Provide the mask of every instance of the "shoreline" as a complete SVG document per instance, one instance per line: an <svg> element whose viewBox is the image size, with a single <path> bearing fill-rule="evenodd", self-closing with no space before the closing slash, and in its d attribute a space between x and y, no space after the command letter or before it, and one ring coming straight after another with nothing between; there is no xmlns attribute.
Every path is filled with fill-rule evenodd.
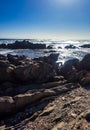
<svg viewBox="0 0 90 130"><path fill-rule="evenodd" d="M53 130L59 127L61 128L65 127L66 128L70 128L70 130L72 125L74 129L75 123L77 127L77 125L79 118L79 117L82 113L84 117L85 118L81 117L80 125L79 123L81 129L82 128L85 130L82 121L86 123L88 129L89 127L89 117L87 117L86 113L90 114L89 111L89 106L90 100L89 102L90 88L88 87L90 84L90 54L88 54L80 61L77 59L70 60L64 63L64 65L60 66L56 63L58 56L58 54L52 54L46 57L39 58L31 60L27 60L25 56L14 56L10 54L6 56L0 55L0 84L1 82L0 89L0 116L3 120L0 120L0 129L11 128L9 127L13 128L17 127L18 130L17 124L18 125L20 129L20 124L17 123L22 121L21 126L25 121L24 127L28 127L32 130L35 126L36 125L36 129L44 130L49 128ZM63 113L62 114L66 113L66 117L70 119L73 117L73 123L69 120L65 121L65 116L61 115L58 117L57 113L63 111ZM77 105L75 105L79 102L81 106L79 110L81 110L80 112L76 109ZM72 111L68 107L73 105L74 103L75 107L75 110L72 107ZM68 108L70 113L72 117L71 118L68 114ZM62 102L60 103L62 107L58 106L58 102ZM8 118L8 114L11 114L10 119ZM43 124L43 125L42 126L40 122L39 124L40 119ZM87 94L87 99L82 99L86 96ZM83 108L83 102L86 107ZM48 125L47 118L50 122ZM67 124L67 121L72 124ZM56 114L54 120L54 113ZM19 113L23 113L25 115L23 115ZM74 110L76 113L72 112ZM47 126L45 125L44 125L46 122ZM32 111L29 109L33 109ZM37 126L36 123L38 123L38 125ZM31 125L32 123L32 127L31 129ZM61 120L62 118L63 122ZM72 95L71 97L69 96ZM85 111L84 113L82 112Z"/></svg>

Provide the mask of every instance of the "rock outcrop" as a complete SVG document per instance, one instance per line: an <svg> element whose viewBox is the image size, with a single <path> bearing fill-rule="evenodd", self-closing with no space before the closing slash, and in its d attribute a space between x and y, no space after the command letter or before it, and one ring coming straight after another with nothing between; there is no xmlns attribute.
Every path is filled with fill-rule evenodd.
<svg viewBox="0 0 90 130"><path fill-rule="evenodd" d="M73 45L68 45L64 47L67 49L76 49L77 47Z"/></svg>
<svg viewBox="0 0 90 130"><path fill-rule="evenodd" d="M6 56L0 55L0 129L4 130L5 129L23 129L28 130L26 129L34 130L32 129L39 130L45 130L52 129L50 130L66 129L70 130L75 129L75 130L80 129L85 130L90 129L90 107L89 109L90 103L90 54L88 54L80 61L77 59L73 59L65 62L65 64L61 66L59 66L56 62L58 58L59 54L55 53L56 54L50 54L49 56L45 57L36 58L32 60L27 59L25 56L10 55L10 54Z"/></svg>
<svg viewBox="0 0 90 130"><path fill-rule="evenodd" d="M90 83L89 81L90 73L90 54L87 54L80 62L78 59L74 59L72 60L66 61L64 65L60 67L59 72L59 74L63 76L70 82L78 82L85 85L86 84Z"/></svg>
<svg viewBox="0 0 90 130"><path fill-rule="evenodd" d="M22 41L15 41L15 43L9 44L0 44L0 48L7 49L46 49L46 44L40 44L38 43L34 44L28 41L24 41L26 40Z"/></svg>
<svg viewBox="0 0 90 130"><path fill-rule="evenodd" d="M85 44L79 47L86 48L90 48L90 44Z"/></svg>

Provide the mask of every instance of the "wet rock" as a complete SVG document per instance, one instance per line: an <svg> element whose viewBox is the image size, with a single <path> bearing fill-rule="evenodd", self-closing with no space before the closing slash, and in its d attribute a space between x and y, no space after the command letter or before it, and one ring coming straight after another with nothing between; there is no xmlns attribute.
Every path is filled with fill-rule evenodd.
<svg viewBox="0 0 90 130"><path fill-rule="evenodd" d="M76 49L76 46L72 45L68 45L64 47L67 49Z"/></svg>
<svg viewBox="0 0 90 130"><path fill-rule="evenodd" d="M46 50L48 51L44 51L44 53L55 53L57 51L55 50Z"/></svg>
<svg viewBox="0 0 90 130"><path fill-rule="evenodd" d="M24 41L26 40L22 41L15 41L15 43L9 44L5 45L7 44L0 44L0 48L4 48L7 49L5 48L10 49L46 49L46 44L34 44L28 41Z"/></svg>
<svg viewBox="0 0 90 130"><path fill-rule="evenodd" d="M86 48L90 48L90 44L85 44L79 47Z"/></svg>
<svg viewBox="0 0 90 130"><path fill-rule="evenodd" d="M3 43L1 45L0 43L0 48L2 48L6 49L7 47L7 45Z"/></svg>
<svg viewBox="0 0 90 130"><path fill-rule="evenodd" d="M58 59L59 53L52 53L48 56L46 56L33 59L36 60L42 61L48 63L52 65L54 65L54 62L55 64Z"/></svg>
<svg viewBox="0 0 90 130"><path fill-rule="evenodd" d="M62 49L63 48L59 46L58 49Z"/></svg>
<svg viewBox="0 0 90 130"><path fill-rule="evenodd" d="M53 49L53 45L49 45L48 47L47 45L47 49Z"/></svg>

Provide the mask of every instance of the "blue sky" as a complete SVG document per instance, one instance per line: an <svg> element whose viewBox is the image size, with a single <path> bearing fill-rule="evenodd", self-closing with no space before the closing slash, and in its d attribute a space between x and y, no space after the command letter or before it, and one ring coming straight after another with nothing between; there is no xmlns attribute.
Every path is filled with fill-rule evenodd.
<svg viewBox="0 0 90 130"><path fill-rule="evenodd" d="M90 39L90 0L0 0L0 38L42 38L63 39Z"/></svg>

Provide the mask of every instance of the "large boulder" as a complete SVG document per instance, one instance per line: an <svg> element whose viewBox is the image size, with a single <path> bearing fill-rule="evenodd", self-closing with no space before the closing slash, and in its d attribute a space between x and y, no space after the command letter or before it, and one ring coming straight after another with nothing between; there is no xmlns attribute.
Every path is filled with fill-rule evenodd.
<svg viewBox="0 0 90 130"><path fill-rule="evenodd" d="M14 66L10 65L11 64L7 61L0 60L0 82L4 81L2 82L8 81L12 81L13 75Z"/></svg>
<svg viewBox="0 0 90 130"><path fill-rule="evenodd" d="M85 44L79 47L86 48L90 48L90 44Z"/></svg>
<svg viewBox="0 0 90 130"><path fill-rule="evenodd" d="M24 82L34 82L32 81L37 82L43 82L49 80L49 78L53 76L54 72L53 74L52 66L51 65L46 63L42 61L37 62L35 61L31 61L33 62L29 62L29 64L17 66L14 71L15 77L17 80L21 82L21 81Z"/></svg>
<svg viewBox="0 0 90 130"><path fill-rule="evenodd" d="M37 61L42 61L53 65L54 62L55 64L58 59L59 55L59 53L52 53L48 56L47 56L36 58L33 59Z"/></svg>
<svg viewBox="0 0 90 130"><path fill-rule="evenodd" d="M89 71L90 71L90 54L89 54L85 55L85 56L82 60L79 65L79 69L82 70L83 69Z"/></svg>
<svg viewBox="0 0 90 130"><path fill-rule="evenodd" d="M69 75L70 77L70 72L76 72L76 68L77 69L79 64L79 60L75 58L75 59L70 60L66 61L64 65L60 67L60 71L59 74L65 76L63 77L68 78Z"/></svg>

